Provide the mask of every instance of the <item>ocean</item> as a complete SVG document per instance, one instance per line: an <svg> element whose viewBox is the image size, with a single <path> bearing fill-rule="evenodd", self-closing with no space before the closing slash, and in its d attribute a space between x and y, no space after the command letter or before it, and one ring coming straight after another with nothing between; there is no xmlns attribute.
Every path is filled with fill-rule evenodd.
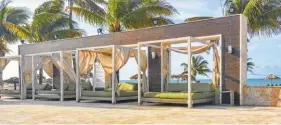
<svg viewBox="0 0 281 125"><path fill-rule="evenodd" d="M272 83L271 85L271 80L257 79L248 79L247 81L247 85L250 86L281 86L281 79L273 80L272 79ZM211 79L199 79L200 83L210 83L211 81ZM171 80L171 83L187 83L187 81L177 80ZM126 82L137 83L137 80L122 80L119 82Z"/></svg>

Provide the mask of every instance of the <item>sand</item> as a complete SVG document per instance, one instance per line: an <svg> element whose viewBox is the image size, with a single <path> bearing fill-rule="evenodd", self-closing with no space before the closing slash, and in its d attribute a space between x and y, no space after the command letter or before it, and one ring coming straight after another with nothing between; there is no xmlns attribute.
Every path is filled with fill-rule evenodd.
<svg viewBox="0 0 281 125"><path fill-rule="evenodd" d="M125 123L134 124L150 124L154 123L161 124L176 124L199 123L204 124L209 123L232 124L239 124L243 123L254 124L258 123L261 124L281 124L281 108L273 107L242 107L220 106L199 106L189 109L185 106L173 105L163 105L145 104L145 106L136 106L136 102L132 103L125 103L113 105L109 103L77 103L73 101L67 101L63 102L55 101L42 101L22 100L0 99L0 124L35 124L39 123L44 124L54 123L59 124L63 123L68 124L108 124L112 123L121 124Z"/></svg>

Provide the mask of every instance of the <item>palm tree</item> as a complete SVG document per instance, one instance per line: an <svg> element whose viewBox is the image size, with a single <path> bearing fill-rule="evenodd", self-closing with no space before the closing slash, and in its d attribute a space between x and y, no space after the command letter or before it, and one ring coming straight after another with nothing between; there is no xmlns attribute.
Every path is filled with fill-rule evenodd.
<svg viewBox="0 0 281 125"><path fill-rule="evenodd" d="M275 35L280 33L280 29L281 5L281 0L225 0L225 4L224 5L226 10L229 10L230 6L234 8L234 13L232 14L242 14L247 17L248 17L248 28L249 26L248 32L249 32L251 36L268 36ZM226 11L225 15L230 15L229 11Z"/></svg>
<svg viewBox="0 0 281 125"><path fill-rule="evenodd" d="M22 29L22 25L26 24L29 18L29 16L28 12L26 8L12 7L8 5L12 2L8 0L1 0L0 3L0 56L5 56L5 53L8 53L9 51L8 47L7 49L7 44L13 44L17 42L20 38L24 37ZM4 71L0 70L0 86L3 82L3 80L2 76L3 72Z"/></svg>
<svg viewBox="0 0 281 125"><path fill-rule="evenodd" d="M64 1L58 0L52 0L44 3L35 9L32 22L29 24L25 25L26 32L28 37L27 38L28 41L32 43L43 42L51 40L62 39L67 38L80 37L84 34L84 30L78 29L78 24L74 21L68 18L68 14L64 12ZM43 79L41 79L43 75L43 71L41 68L39 71L39 75L41 76L39 80L39 84L42 84Z"/></svg>
<svg viewBox="0 0 281 125"><path fill-rule="evenodd" d="M192 65L191 69L192 73L191 71L192 79L195 80L196 80L196 76L199 75L208 76L207 73L211 71L208 68L208 64L207 60L203 60L205 59L201 56L193 56L192 59ZM184 63L183 63L180 65L184 67L184 72L181 73L183 74L188 74L188 64Z"/></svg>
<svg viewBox="0 0 281 125"><path fill-rule="evenodd" d="M155 26L155 25L159 25L174 24L170 19L166 18L179 12L167 2L162 0L71 0L78 6L68 6L69 10L71 11L83 20L88 23L92 25L102 27L106 27L110 33L115 32L120 32L125 30L136 29ZM118 81L119 81L119 71L116 72Z"/></svg>
<svg viewBox="0 0 281 125"><path fill-rule="evenodd" d="M253 74L254 74L254 66L255 66L254 62L250 61L253 59L251 58L247 58L247 71Z"/></svg>
<svg viewBox="0 0 281 125"><path fill-rule="evenodd" d="M177 13L177 10L168 3L164 1L160 0L107 0L109 1L103 0L74 0L78 6L70 6L68 7L72 12L78 16L83 20L95 26L106 26L109 32L118 32L126 30L150 27L155 26L154 22L157 22L157 25L162 25L174 23L170 20L165 17L171 16Z"/></svg>
<svg viewBox="0 0 281 125"><path fill-rule="evenodd" d="M193 17L185 19L185 22L189 22L201 20L207 19L211 19L215 17L205 16L199 16L197 17Z"/></svg>
<svg viewBox="0 0 281 125"><path fill-rule="evenodd" d="M231 14L242 14L248 18L248 31L251 37L252 36L270 36L279 34L281 30L280 22L281 12L281 0L223 0L224 2L223 8L224 12L223 11L224 15L230 15L229 10L230 7L234 8L234 12ZM190 17L192 18L188 18L184 21L188 22L189 21L194 21L211 18L212 17Z"/></svg>

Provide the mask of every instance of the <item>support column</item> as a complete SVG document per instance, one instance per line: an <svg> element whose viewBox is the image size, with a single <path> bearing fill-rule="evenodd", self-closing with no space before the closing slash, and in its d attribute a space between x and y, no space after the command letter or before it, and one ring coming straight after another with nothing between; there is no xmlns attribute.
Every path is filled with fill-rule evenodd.
<svg viewBox="0 0 281 125"><path fill-rule="evenodd" d="M63 64L63 60L64 56L63 58L63 53L61 50L60 55L60 64L61 62L60 71L60 88L61 94L60 101L64 101L64 75L63 77L64 73L63 67L64 69Z"/></svg>
<svg viewBox="0 0 281 125"><path fill-rule="evenodd" d="M22 100L26 99L26 88L24 80L23 69L23 63L24 63L23 59L23 55L20 55L20 61L19 62L20 64L19 69L20 67L19 72L20 70L19 75L19 82L21 86L20 88L21 90L20 89L21 93L21 98Z"/></svg>
<svg viewBox="0 0 281 125"><path fill-rule="evenodd" d="M80 61L79 54L79 50L76 50L76 55L75 53L76 59L76 102L79 102L80 100L80 79L79 64L79 59Z"/></svg>
<svg viewBox="0 0 281 125"><path fill-rule="evenodd" d="M191 61L192 57L191 48L191 37L188 37L188 108L192 108L193 104L192 103L192 85L191 81L192 83L191 68L192 63Z"/></svg>
<svg viewBox="0 0 281 125"><path fill-rule="evenodd" d="M32 64L31 77L32 81L31 79L32 83L32 99L35 100L35 88L36 90L35 85L35 75L36 75L34 70L35 70L34 60L34 56L32 56L31 61L32 59Z"/></svg>
<svg viewBox="0 0 281 125"><path fill-rule="evenodd" d="M141 50L141 46L142 45L138 44L138 105L140 106L142 102L141 99L141 88L142 90L141 83L141 63L140 65L141 61L141 55L140 57Z"/></svg>
<svg viewBox="0 0 281 125"><path fill-rule="evenodd" d="M116 75L115 68L115 47L113 44L112 49L112 104L115 104L116 103L115 96L115 73Z"/></svg>
<svg viewBox="0 0 281 125"><path fill-rule="evenodd" d="M161 92L164 92L164 84L163 73L162 69L163 71L163 67L164 57L163 59L164 53L162 48L160 49L161 51ZM162 44L159 45L162 47Z"/></svg>

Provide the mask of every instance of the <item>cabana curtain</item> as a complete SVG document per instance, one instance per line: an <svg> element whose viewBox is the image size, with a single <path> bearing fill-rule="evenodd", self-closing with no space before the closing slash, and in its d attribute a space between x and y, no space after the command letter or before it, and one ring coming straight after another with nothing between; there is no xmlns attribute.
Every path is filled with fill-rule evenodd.
<svg viewBox="0 0 281 125"><path fill-rule="evenodd" d="M2 85L4 83L3 78L3 71L10 61L11 60L4 59L0 59L0 78L1 76L0 81L0 85ZM0 89L2 89L1 87Z"/></svg>
<svg viewBox="0 0 281 125"><path fill-rule="evenodd" d="M99 61L103 68L105 72L105 87L109 87L111 82L112 66L112 48L108 48L104 49L100 49L88 51L80 51L79 54L79 62L80 74L87 73L91 70L96 59ZM114 67L115 71L116 71L120 70L127 62L129 59L129 57L135 57L137 62L137 55L138 57L137 50L135 50L130 48L122 47L117 47L119 48L115 48L115 69ZM146 76L145 74L147 66L146 56L144 52L142 52L141 55L142 61L141 66L141 70L142 70L144 75L142 76ZM145 91L147 88L146 77L144 77L143 80L143 86ZM117 88L117 82L114 83L116 83L115 87Z"/></svg>
<svg viewBox="0 0 281 125"><path fill-rule="evenodd" d="M210 41L209 43L205 43L205 45L199 46L192 46L191 50L192 54L199 54L207 51L211 48L213 48L213 79L212 81L214 86L218 86L219 82L220 74L220 59L219 54L217 48L216 41ZM188 52L186 48L184 48L179 50L183 50L186 53L188 54Z"/></svg>
<svg viewBox="0 0 281 125"><path fill-rule="evenodd" d="M164 81L162 81L164 85L163 88L164 86L163 90L165 91L169 82L170 82L170 64L171 66L170 61L170 51L167 49L162 49L161 54L163 56L162 59L163 59L161 70L163 79L162 77L162 80ZM169 48L171 47L171 43L161 43L161 47L164 48Z"/></svg>

